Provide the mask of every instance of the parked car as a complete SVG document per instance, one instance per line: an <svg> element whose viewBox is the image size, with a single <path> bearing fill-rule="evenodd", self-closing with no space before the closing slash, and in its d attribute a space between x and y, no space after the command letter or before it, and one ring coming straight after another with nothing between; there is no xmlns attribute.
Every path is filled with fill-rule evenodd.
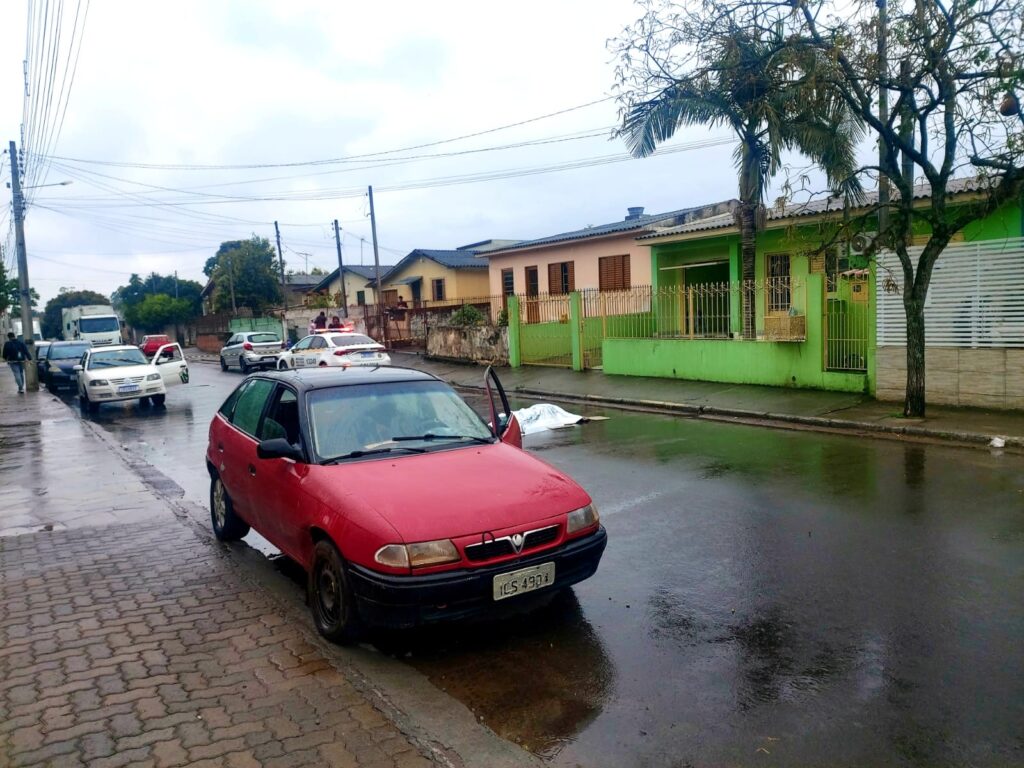
<svg viewBox="0 0 1024 768"><path fill-rule="evenodd" d="M222 541L238 540L253 528L308 571L309 600L316 629L331 641L350 642L367 626L406 627L469 616L507 607L523 608L594 574L607 542L591 497L567 475L521 449L521 432L497 378L489 368L485 380L490 398L490 423L485 422L446 383L426 373L402 368L380 367L259 373L247 378L229 396L211 422L207 454L213 532Z"/></svg>
<svg viewBox="0 0 1024 768"><path fill-rule="evenodd" d="M144 335L139 348L147 358L151 358L161 346L171 343L169 336L161 334L159 335Z"/></svg>
<svg viewBox="0 0 1024 768"><path fill-rule="evenodd" d="M282 349L281 339L277 334L270 332L242 332L231 335L220 352L220 363L222 371L226 371L233 366L238 366L243 373L247 373L252 369L275 368Z"/></svg>
<svg viewBox="0 0 1024 768"><path fill-rule="evenodd" d="M74 389L77 385L77 375L74 369L80 362L84 354L93 345L88 341L54 341L48 345L45 358L39 361L39 381L45 384L48 390L55 392L63 388Z"/></svg>
<svg viewBox="0 0 1024 768"><path fill-rule="evenodd" d="M366 335L349 331L328 331L319 332L305 337L288 350L280 355L277 367L281 370L292 368L370 366L381 366L390 365L391 361L384 346Z"/></svg>
<svg viewBox="0 0 1024 768"><path fill-rule="evenodd" d="M162 344L149 362L138 347L124 345L100 347L87 349L79 365L75 366L80 404L83 411L95 414L102 403L138 399L142 405L164 406L167 387L188 383L189 373L182 349L178 343Z"/></svg>

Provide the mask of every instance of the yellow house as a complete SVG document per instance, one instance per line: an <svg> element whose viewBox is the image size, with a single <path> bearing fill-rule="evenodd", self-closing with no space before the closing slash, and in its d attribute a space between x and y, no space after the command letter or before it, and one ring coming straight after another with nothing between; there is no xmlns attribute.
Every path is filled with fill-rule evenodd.
<svg viewBox="0 0 1024 768"><path fill-rule="evenodd" d="M488 263L487 257L480 255L480 251L467 246L456 250L416 249L412 251L382 277L381 301L386 306L396 306L401 298L410 307L420 307L425 302L457 301L489 296Z"/></svg>
<svg viewBox="0 0 1024 768"><path fill-rule="evenodd" d="M362 265L344 265L344 293L346 301L348 307L369 306L376 304L376 295L372 284L375 274L375 267ZM335 269L325 277L312 290L309 295L325 294L332 298L331 306L340 306L340 298L342 294L342 282L339 278L339 270ZM395 265L381 265L380 270L382 279Z"/></svg>

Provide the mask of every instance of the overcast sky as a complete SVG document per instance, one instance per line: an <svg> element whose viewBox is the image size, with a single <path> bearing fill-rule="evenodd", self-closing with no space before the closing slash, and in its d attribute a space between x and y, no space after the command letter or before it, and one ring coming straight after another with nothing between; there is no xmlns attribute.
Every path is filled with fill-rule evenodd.
<svg viewBox="0 0 1024 768"><path fill-rule="evenodd" d="M474 2L341 3L316 0L92 0L67 114L54 154L66 158L140 164L244 165L292 163L374 153L441 141L596 101L612 94L614 64L605 44L639 13L630 0L571 0L501 4ZM395 163L402 155L387 155L368 162L285 168L197 170L131 168L57 160L45 183L71 180L74 184L38 189L26 224L30 278L45 302L63 286L109 293L134 273L160 272L203 281L202 266L222 241L256 234L273 239L273 220L279 220L289 269L337 266L330 221L341 220L345 260L362 261L372 263L367 202L360 189L374 185L382 263L393 263L414 247L449 248L488 238L531 238L620 219L631 205L657 212L735 197L730 145L552 173L401 191L388 189L448 177L547 166L625 152L622 141L608 138L617 118L615 101L605 102L479 137L407 152L405 156L455 152L546 139L555 143ZM4 148L20 135L27 0L5 0L0 15L5 44L0 50L0 120ZM683 133L670 146L727 134L700 129ZM64 0L66 41L76 0ZM301 197L305 199L223 201L236 197ZM0 243L8 231L7 210L0 212ZM189 203L156 207L153 202Z"/></svg>

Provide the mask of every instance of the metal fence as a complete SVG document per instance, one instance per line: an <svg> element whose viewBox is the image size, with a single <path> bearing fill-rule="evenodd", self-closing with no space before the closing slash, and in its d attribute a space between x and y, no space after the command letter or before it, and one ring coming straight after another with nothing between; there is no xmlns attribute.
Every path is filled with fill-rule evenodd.
<svg viewBox="0 0 1024 768"><path fill-rule="evenodd" d="M753 302L760 320L757 324L756 337L763 340L780 341L803 341L806 337L806 283L796 278L773 278L759 281L704 283L655 289L649 286L641 286L625 291L600 294L596 300L602 320L603 338L626 338L725 339L740 335L743 302Z"/></svg>
<svg viewBox="0 0 1024 768"><path fill-rule="evenodd" d="M455 315L466 308L463 314L481 324L499 325L507 322L507 316L502 314L506 308L506 296L484 296L420 301L407 307L391 306L383 307L380 314L384 327L382 331L379 327L380 323L376 317L368 325L376 334L375 339L385 334L389 345L400 347L425 347L427 335L430 328L449 324ZM376 314L371 306L366 315Z"/></svg>
<svg viewBox="0 0 1024 768"><path fill-rule="evenodd" d="M565 367L572 367L572 330L570 324L570 294L519 295L520 315L520 353L523 364Z"/></svg>

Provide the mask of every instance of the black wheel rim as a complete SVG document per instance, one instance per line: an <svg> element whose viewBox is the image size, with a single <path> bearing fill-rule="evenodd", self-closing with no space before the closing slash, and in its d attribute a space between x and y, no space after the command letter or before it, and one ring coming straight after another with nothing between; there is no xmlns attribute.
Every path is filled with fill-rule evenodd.
<svg viewBox="0 0 1024 768"><path fill-rule="evenodd" d="M315 591L314 602L319 623L326 628L333 628L340 622L342 611L342 600L340 576L336 566L322 557L315 566L314 579Z"/></svg>

